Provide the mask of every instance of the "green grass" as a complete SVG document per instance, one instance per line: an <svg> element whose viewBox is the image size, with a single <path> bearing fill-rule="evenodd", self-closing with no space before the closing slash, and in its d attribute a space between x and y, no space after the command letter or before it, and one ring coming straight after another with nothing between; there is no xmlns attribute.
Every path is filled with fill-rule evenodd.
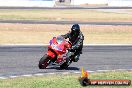
<svg viewBox="0 0 132 88"><path fill-rule="evenodd" d="M10 79L0 80L0 88L85 88L83 87L79 84L78 78L80 75L71 74L69 75L52 75L48 76L48 75L36 77L22 77ZM121 71L117 72L115 71L111 71L113 72L99 73L90 73L89 76L90 74L89 78L92 79L127 79L132 80L132 72L124 71L126 72ZM89 86L86 88L132 88L132 84L131 86Z"/></svg>
<svg viewBox="0 0 132 88"><path fill-rule="evenodd" d="M0 20L67 20L82 21L131 21L132 19L132 15L130 14L120 14L109 12L105 12L93 10L0 10Z"/></svg>

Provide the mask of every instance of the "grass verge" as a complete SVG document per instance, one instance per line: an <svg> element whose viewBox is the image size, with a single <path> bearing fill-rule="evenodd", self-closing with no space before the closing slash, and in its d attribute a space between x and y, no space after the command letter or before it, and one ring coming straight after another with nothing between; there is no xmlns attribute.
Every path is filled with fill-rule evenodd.
<svg viewBox="0 0 132 88"><path fill-rule="evenodd" d="M54 36L61 35L66 33L70 30L71 26L72 25L62 25L44 24L45 25L41 24L0 24L0 44L48 44L49 40ZM84 36L84 44L132 44L132 26L103 26L85 25L81 25L81 31L83 32Z"/></svg>
<svg viewBox="0 0 132 88"><path fill-rule="evenodd" d="M22 77L10 79L0 80L0 88L85 88L83 87L79 84L78 78L80 75L71 74L69 75L47 75L39 77L40 76L36 77L38 76L30 77ZM132 72L130 71L112 71L112 72L96 73L90 73L90 74L89 78L92 79L127 79L132 80ZM130 86L89 86L86 88L96 88L94 87L99 88L131 88L132 86L132 85Z"/></svg>
<svg viewBox="0 0 132 88"><path fill-rule="evenodd" d="M104 22L113 21L111 22L116 21L121 21L125 22L126 21L131 21L132 23L132 15L130 14L123 14L119 13L107 12L92 10L86 10L88 9L82 10L75 10L71 9L73 10L0 10L0 20L54 20L59 21L57 20L62 21L60 20L65 21L63 20L70 21L91 21L89 22L94 21L106 21Z"/></svg>

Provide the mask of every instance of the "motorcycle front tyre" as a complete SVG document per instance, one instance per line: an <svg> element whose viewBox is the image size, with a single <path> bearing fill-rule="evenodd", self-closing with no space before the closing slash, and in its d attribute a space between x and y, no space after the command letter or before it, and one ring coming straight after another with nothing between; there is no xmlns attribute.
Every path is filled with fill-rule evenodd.
<svg viewBox="0 0 132 88"><path fill-rule="evenodd" d="M45 69L50 63L51 62L49 58L50 58L46 53L40 60L38 65L39 69Z"/></svg>

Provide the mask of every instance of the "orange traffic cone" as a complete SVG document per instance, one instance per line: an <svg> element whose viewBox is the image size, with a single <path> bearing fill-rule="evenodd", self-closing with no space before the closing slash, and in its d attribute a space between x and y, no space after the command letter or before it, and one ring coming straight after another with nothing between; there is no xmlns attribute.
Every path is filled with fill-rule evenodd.
<svg viewBox="0 0 132 88"><path fill-rule="evenodd" d="M82 67L82 77L87 77L88 79L88 72L84 70L84 67Z"/></svg>

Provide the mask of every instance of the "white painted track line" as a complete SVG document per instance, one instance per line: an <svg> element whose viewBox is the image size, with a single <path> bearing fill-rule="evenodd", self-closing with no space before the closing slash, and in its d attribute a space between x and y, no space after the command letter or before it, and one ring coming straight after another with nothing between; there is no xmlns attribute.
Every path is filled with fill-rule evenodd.
<svg viewBox="0 0 132 88"><path fill-rule="evenodd" d="M75 71L73 72L56 72L52 73L54 72L50 73L40 73L32 74L28 74L16 76L15 75L13 76L6 76L8 77L4 76L0 76L0 80L2 80L12 78L22 77L26 77L39 76L49 75L60 74L64 75L73 74L81 74L81 70L79 73L79 71ZM87 72L92 73L104 72L117 71L132 71L132 69L117 69L113 70L95 70L97 71L86 70Z"/></svg>

